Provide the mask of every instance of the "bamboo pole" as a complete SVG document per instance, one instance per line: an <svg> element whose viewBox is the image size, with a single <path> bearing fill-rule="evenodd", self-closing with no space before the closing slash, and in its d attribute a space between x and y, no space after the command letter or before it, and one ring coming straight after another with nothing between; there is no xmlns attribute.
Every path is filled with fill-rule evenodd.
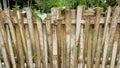
<svg viewBox="0 0 120 68"><path fill-rule="evenodd" d="M52 8L51 11L52 16L51 17L51 23L53 23L52 27L53 41L53 55L55 59L53 59L54 64L55 68L61 68L61 61L60 63L61 59L61 36L60 38L61 34L60 32L59 34L59 29L61 29L61 27L59 28L60 25L62 25L57 23L61 23L62 19L61 21L57 21L56 23L56 19L58 19L60 17L61 13L61 11L57 8Z"/></svg>
<svg viewBox="0 0 120 68"><path fill-rule="evenodd" d="M109 38L108 42L109 40L108 45L109 47L107 49L107 60L108 58L109 53L110 55L111 49L113 46L113 42L116 30L117 26L117 18L119 17L120 11L120 7L118 5L115 9L115 10L112 17L113 17L110 28L109 37Z"/></svg>
<svg viewBox="0 0 120 68"><path fill-rule="evenodd" d="M66 61L66 67L69 68L70 68L70 49L71 45L70 42L71 34L70 36L71 30L71 23L69 22L71 22L70 18L71 20L70 11L71 10L67 10L65 13L65 19L66 17L65 21L66 31L66 46L67 50L66 55L67 53L66 58L67 56Z"/></svg>
<svg viewBox="0 0 120 68"><path fill-rule="evenodd" d="M9 60L8 59L5 47L5 43L3 37L1 30L0 31L0 39L1 45L0 43L1 48L1 50L0 48L3 58L6 68L10 68Z"/></svg>
<svg viewBox="0 0 120 68"><path fill-rule="evenodd" d="M71 27L71 41L70 39L71 44L71 48L70 51L71 49L70 60L70 68L74 68L75 62L74 64L75 59L74 54L75 56L75 41L76 31L76 27L77 26L73 25ZM76 14L76 12L73 8L71 11L71 22L76 22L75 20Z"/></svg>
<svg viewBox="0 0 120 68"><path fill-rule="evenodd" d="M96 44L98 45L97 48L96 52L97 50L96 54L95 67L95 68L99 68L100 66L100 61L102 49L101 43L102 41L102 25L100 25L99 30L98 43Z"/></svg>
<svg viewBox="0 0 120 68"><path fill-rule="evenodd" d="M25 56L24 54L25 58L25 59L28 66L28 63L27 52L27 48L25 38L25 34L24 25L24 21L22 16L20 12L20 10L16 10L15 13L16 11L17 23L19 28L18 29L20 30L20 34L23 48L24 52Z"/></svg>
<svg viewBox="0 0 120 68"><path fill-rule="evenodd" d="M101 7L100 9L99 7L96 11L96 17L95 26L94 30L95 28L94 32L93 45L92 58L92 63L93 65L93 61L95 56L95 51L98 39L97 40L98 36L99 31L98 33L99 30L99 26L100 18L102 11Z"/></svg>
<svg viewBox="0 0 120 68"><path fill-rule="evenodd" d="M103 52L103 59L102 64L102 68L105 68L106 62L107 50L108 46L108 42L109 36L108 37L109 33L109 26L106 31L106 35L104 47Z"/></svg>
<svg viewBox="0 0 120 68"><path fill-rule="evenodd" d="M88 47L88 51L87 55L88 53L87 62L87 68L91 68L92 66L92 58L91 60L92 56L92 39L91 35L92 37L91 33L92 35L91 31L90 18L90 16L87 16L86 18L85 31L85 39L84 43L85 41L84 46L87 47ZM86 52L84 52L86 55L87 50ZM84 51L85 51L85 50L84 49Z"/></svg>
<svg viewBox="0 0 120 68"><path fill-rule="evenodd" d="M18 25L16 25L16 36L17 44L18 56L18 60L19 66L16 67L24 68L24 57L23 52L22 43L21 39L20 32Z"/></svg>
<svg viewBox="0 0 120 68"><path fill-rule="evenodd" d="M10 29L10 30L13 41L13 42L15 46L16 49L16 41L15 32L13 24L11 20L10 11L11 10L7 9L4 11L4 18L6 19L6 23L7 21Z"/></svg>
<svg viewBox="0 0 120 68"><path fill-rule="evenodd" d="M32 51L32 47L31 49L32 46L29 33L28 25L25 25L25 36L27 47L27 52L28 64L28 68L33 68L33 62Z"/></svg>
<svg viewBox="0 0 120 68"><path fill-rule="evenodd" d="M118 49L117 51L118 46L119 36L119 27L117 25L117 29L115 35L113 46L112 56L110 66L110 68L115 68L115 63L117 56L116 58L117 54Z"/></svg>
<svg viewBox="0 0 120 68"><path fill-rule="evenodd" d="M82 23L81 20L82 20L82 11L84 10L80 7L77 8L77 19L76 19L76 40L75 40L75 49L74 50L75 50L75 57L74 58L75 58L74 64L75 63L74 68L78 68L78 60L81 61L81 59L79 55L79 60L77 56L78 56L77 51L79 50L77 48L80 40L80 31L81 31L81 28L83 28L81 27L81 24ZM84 58L83 58L83 62L81 62L82 67L84 65ZM83 67L82 68L83 68Z"/></svg>
<svg viewBox="0 0 120 68"><path fill-rule="evenodd" d="M62 37L61 33L62 35L61 30L62 26L61 21L57 21L56 23L56 27L57 37L57 55L58 53L57 57L58 61L57 59L58 64L58 68L61 68L61 46L62 48L61 43L61 35Z"/></svg>
<svg viewBox="0 0 120 68"><path fill-rule="evenodd" d="M107 34L109 27L108 26L108 22L110 19L111 11L111 7L108 7L107 11L107 15L105 23L104 32L103 32L102 45L101 44L102 48L104 45L104 50L107 45L104 44L108 42L107 41L106 39L109 37L107 37L108 33ZM106 60L105 53L103 50L103 57L102 68L104 68L105 64L105 58Z"/></svg>
<svg viewBox="0 0 120 68"><path fill-rule="evenodd" d="M0 33L1 45L2 49L1 47L1 51L3 58L6 68L10 68L9 60L7 56L8 56L7 53L8 51L9 53L9 48L7 47L7 43L6 39L7 41L6 35L7 35L5 31L5 27L4 29L3 24L4 26L3 21L3 16L1 12L0 17L1 15L0 22L0 26L1 24L0 29ZM3 42L3 43L2 44L2 42Z"/></svg>
<svg viewBox="0 0 120 68"><path fill-rule="evenodd" d="M82 68L84 67L85 60L84 55L84 28L82 24L81 27L80 32L81 30L80 35L80 48L78 49L80 49L79 53L80 51L78 59L79 61L79 66L77 67Z"/></svg>
<svg viewBox="0 0 120 68"><path fill-rule="evenodd" d="M8 25L6 25L7 37L8 41L7 39L8 42L9 52L10 50L9 54L10 52L10 57L12 65L13 68L16 68L16 65L14 53L12 46L13 48L11 39L10 35L10 31Z"/></svg>
<svg viewBox="0 0 120 68"><path fill-rule="evenodd" d="M53 68L53 52L52 49L53 51L52 47L53 49L52 43L53 45L52 40L52 35L51 28L51 24L50 20L48 20L46 21L46 25L47 37L48 49L49 60L50 64L50 68Z"/></svg>
<svg viewBox="0 0 120 68"><path fill-rule="evenodd" d="M38 32L39 36L40 48L41 52L41 56L42 60L41 58L43 66L45 68L47 68L48 64L46 63L48 63L47 58L44 58L48 56L44 53L47 53L46 48L47 48L44 43L44 39L45 39L44 35L45 35L43 31L44 27L42 25L42 21L39 19L36 20Z"/></svg>
<svg viewBox="0 0 120 68"><path fill-rule="evenodd" d="M58 37L57 36L57 29L55 28L58 28L54 25L52 25L52 31L53 43L53 59L54 57L53 62L54 68L62 67L61 66L61 64L57 62L60 62L60 56L62 55L58 55L58 47L60 51L60 48L57 46L60 44L56 44L59 42L57 42L57 38L60 38ZM58 59L59 57L59 61ZM59 65L59 66L58 67L58 65Z"/></svg>
<svg viewBox="0 0 120 68"><path fill-rule="evenodd" d="M70 62L70 68L74 68L75 62L74 64L75 57L74 59L74 54L75 42L75 31L76 33L75 29L75 25L72 25L71 28L71 47L70 51L71 49Z"/></svg>
<svg viewBox="0 0 120 68"><path fill-rule="evenodd" d="M31 43L33 52L33 56L34 54L35 48L35 44L34 31L33 23L32 16L32 11L29 7L28 9L27 7L26 12L28 25L30 36Z"/></svg>
<svg viewBox="0 0 120 68"><path fill-rule="evenodd" d="M44 45L44 49L45 53L44 51L45 55L45 60L46 68L48 68L48 49L47 38L46 27L45 26L47 25L43 25L43 39Z"/></svg>
<svg viewBox="0 0 120 68"><path fill-rule="evenodd" d="M62 60L61 58L62 61L61 68L66 68L66 36L65 25L62 25L61 28L61 34L62 32L61 37L62 35L61 40L62 44L61 42L62 49L60 50L62 51L61 54L62 52L61 56Z"/></svg>
<svg viewBox="0 0 120 68"><path fill-rule="evenodd" d="M35 53L36 51L35 58L35 62L36 66L34 67L39 68L41 68L41 51L40 47L39 36L37 26L36 24L34 28L35 38L35 44L36 42L35 46L36 48Z"/></svg>

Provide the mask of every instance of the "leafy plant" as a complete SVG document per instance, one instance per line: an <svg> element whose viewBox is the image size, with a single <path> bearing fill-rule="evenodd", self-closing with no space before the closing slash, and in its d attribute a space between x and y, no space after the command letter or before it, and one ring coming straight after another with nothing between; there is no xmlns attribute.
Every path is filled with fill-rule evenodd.
<svg viewBox="0 0 120 68"><path fill-rule="evenodd" d="M15 5L14 8L19 9L20 7L20 5Z"/></svg>
<svg viewBox="0 0 120 68"><path fill-rule="evenodd" d="M109 6L114 6L118 4L120 5L120 0L34 0L32 5L28 6L32 8L38 9L42 12L40 13L49 13L50 12L52 7L57 7L62 10L69 9L76 9L78 5L81 6L86 9L90 7L94 8L97 7L103 7L105 9ZM18 8L20 7L15 5L16 8Z"/></svg>
<svg viewBox="0 0 120 68"><path fill-rule="evenodd" d="M36 5L35 3L34 6L34 7L41 10L41 12L50 12L50 10L52 7L56 7L57 1L57 0L52 1L54 0L35 0Z"/></svg>

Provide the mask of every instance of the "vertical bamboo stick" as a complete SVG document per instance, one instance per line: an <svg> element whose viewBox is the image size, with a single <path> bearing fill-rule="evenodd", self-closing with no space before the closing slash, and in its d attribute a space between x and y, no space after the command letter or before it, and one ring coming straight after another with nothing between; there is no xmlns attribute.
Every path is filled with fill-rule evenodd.
<svg viewBox="0 0 120 68"><path fill-rule="evenodd" d="M4 16L6 20L8 23L10 30L13 41L13 42L16 48L16 40L14 28L13 24L11 20L10 13L9 11L11 10L7 9L4 11Z"/></svg>
<svg viewBox="0 0 120 68"><path fill-rule="evenodd" d="M61 30L62 35L61 33L62 38L61 36L61 43L62 41L61 46L62 46L61 53L62 53L61 56L62 60L61 58L62 61L61 68L66 68L66 36L65 25L60 26L62 27Z"/></svg>
<svg viewBox="0 0 120 68"><path fill-rule="evenodd" d="M84 42L85 46L89 47L88 48L88 52L87 55L88 53L87 62L87 68L91 68L92 66L92 59L91 61L92 55L92 47L91 40L92 42L91 35L91 29L90 20L90 16L88 16L86 17L85 30L85 42L84 40L85 44ZM86 54L85 51L84 53Z"/></svg>
<svg viewBox="0 0 120 68"><path fill-rule="evenodd" d="M52 47L53 49L52 43L53 45L52 40L52 35L51 28L51 24L50 20L47 20L46 23L47 36L48 48L49 61L50 63L50 68L53 68L53 52L52 49L53 51Z"/></svg>
<svg viewBox="0 0 120 68"><path fill-rule="evenodd" d="M60 59L58 61L58 58L60 58L60 55L58 55L58 50L57 52L58 48L58 45L60 45L56 43L58 43L57 40L58 39L57 34L57 30L55 25L52 25L52 32L53 36L52 34L53 38L53 55L54 59L53 60L54 68L57 68L61 66L61 65L62 64L58 63ZM59 65L59 66L58 67L58 65Z"/></svg>
<svg viewBox="0 0 120 68"><path fill-rule="evenodd" d="M109 26L106 31L106 35L104 47L103 53L103 57L102 68L105 68L106 62L107 50L108 46L108 42L109 36L108 37L109 33Z"/></svg>
<svg viewBox="0 0 120 68"><path fill-rule="evenodd" d="M80 40L80 31L81 31L81 24L82 22L81 21L82 21L82 11L84 10L80 7L77 8L77 19L76 19L77 21L76 21L76 40L75 40L75 57L74 58L75 58L75 60L74 63L75 63L74 68L78 68L78 60L81 61L81 59L80 58L78 59L78 55L77 52L78 52L77 46L78 47L78 45ZM84 65L84 61L82 63ZM79 56L80 57L80 56Z"/></svg>
<svg viewBox="0 0 120 68"><path fill-rule="evenodd" d="M72 25L71 29L72 27L71 32L71 47L70 51L71 49L70 61L71 61L70 64L70 68L74 68L74 58L75 60L74 55L74 51L75 45L74 47L75 43L75 25Z"/></svg>
<svg viewBox="0 0 120 68"><path fill-rule="evenodd" d="M3 58L6 68L10 68L9 61L7 57L6 48L5 50L5 46L4 42L5 44L3 37L1 30L0 31L0 39L1 45L0 43L1 49L1 51ZM0 29L1 29L1 28L0 27Z"/></svg>
<svg viewBox="0 0 120 68"><path fill-rule="evenodd" d="M118 5L115 9L115 10L112 17L113 17L112 20L110 28L109 37L109 38L108 42L109 40L108 45L109 47L107 49L107 58L108 60L108 56L110 53L111 49L113 45L113 42L114 38L117 25L117 18L119 17L120 11L120 7Z"/></svg>
<svg viewBox="0 0 120 68"><path fill-rule="evenodd" d="M58 56L57 54L58 58L58 68L61 68L61 33L62 35L61 30L62 26L61 28L62 24L61 25L62 21L57 21L56 23L57 27L56 25L57 38L57 50L58 54L57 52Z"/></svg>
<svg viewBox="0 0 120 68"><path fill-rule="evenodd" d="M21 39L20 32L18 25L16 25L16 36L17 44L18 56L18 60L19 64L18 67L23 68L24 68L24 59L22 47L22 43Z"/></svg>
<svg viewBox="0 0 120 68"><path fill-rule="evenodd" d="M58 35L62 35L59 33L59 31L58 31L60 28L58 28L57 26L60 26L60 25L57 25L57 26L55 25L55 20L59 18L61 14L61 11L58 8L53 8L51 9L52 17L51 17L51 22L53 25L52 25L52 32L53 32L53 55L55 59L54 60L53 62L54 62L54 66L57 66L55 68L61 68L61 62L60 62L60 59L61 59L61 53L60 52L61 52L61 47L60 46L61 46L61 41L60 40L62 40L60 39L61 37L59 37ZM59 22L59 23L62 23L58 21L57 23ZM57 45L58 42L58 45ZM57 29L58 29L58 30ZM56 36L57 35L57 36Z"/></svg>
<svg viewBox="0 0 120 68"><path fill-rule="evenodd" d="M95 55L95 51L98 39L97 40L98 36L99 31L98 33L99 29L100 17L102 12L102 8L97 8L96 13L96 17L95 26L94 30L95 28L94 32L93 45L92 58L92 65L94 60Z"/></svg>
<svg viewBox="0 0 120 68"><path fill-rule="evenodd" d="M70 62L70 68L74 68L75 62L74 64L75 58L74 56L75 52L74 54L75 48L75 41L76 29L75 24L71 26L71 47L70 51L71 49ZM76 23L75 16L76 18L76 10L73 10L72 8L71 13L71 23Z"/></svg>
<svg viewBox="0 0 120 68"><path fill-rule="evenodd" d="M33 62L32 51L30 38L28 27L28 25L25 25L25 34L27 47L27 52L28 56L27 54L28 62L28 68L33 68Z"/></svg>
<svg viewBox="0 0 120 68"><path fill-rule="evenodd" d="M84 29L82 24L81 27L80 32L81 30L80 35L80 46L79 50L80 48L79 61L79 67L77 68L83 68L84 66L84 62L85 60L83 54L84 56Z"/></svg>
<svg viewBox="0 0 120 68"><path fill-rule="evenodd" d="M108 42L104 40L106 40L106 36L108 31L107 32L108 28L108 23L110 19L111 11L111 7L108 7L107 11L107 15L105 23L104 32L103 32L102 45L101 44L102 48L104 45L107 46L104 44ZM105 55L104 53L106 52L103 52L104 56L103 54L103 57L102 68L104 68L105 64L105 59L106 59L104 55Z"/></svg>
<svg viewBox="0 0 120 68"><path fill-rule="evenodd" d="M5 29L3 26L4 26L3 21L3 17L2 19L3 15L1 14L0 13L1 18L0 19L0 26L1 24L0 29L0 33L1 45L2 49L1 47L1 52L3 56L3 58L6 68L10 68L10 66L9 61L7 57L8 55L7 56L8 48L9 47L5 46L7 43L6 39L7 41Z"/></svg>
<svg viewBox="0 0 120 68"><path fill-rule="evenodd" d="M13 48L11 39L10 34L10 33L8 25L6 25L7 36L8 40L6 41L8 41L8 45L10 53L10 58L12 63L12 67L15 68L16 68L16 64L14 55L13 50L12 46Z"/></svg>
<svg viewBox="0 0 120 68"><path fill-rule="evenodd" d="M25 54L25 58L28 64L28 58L26 58L27 56L27 50L25 38L24 26L23 22L24 23L23 17L22 16L19 9L18 11L17 9L16 14L17 18L17 22L20 32L20 34L22 42L23 49Z"/></svg>
<svg viewBox="0 0 120 68"><path fill-rule="evenodd" d="M102 26L100 24L99 31L98 41L97 46L98 44L97 48L96 57L95 64L95 68L99 68L101 66L99 65L100 63L101 56L102 48L101 44L102 40L102 34L101 29L102 31Z"/></svg>
<svg viewBox="0 0 120 68"><path fill-rule="evenodd" d="M36 45L35 43L36 51L35 49L36 53L36 60L35 58L36 64L35 62L36 66L34 67L38 68L41 68L41 54L40 56L41 52L39 40L39 38L37 26L36 24L34 29L35 35L35 41Z"/></svg>
<svg viewBox="0 0 120 68"><path fill-rule="evenodd" d="M47 58L47 54L44 53L47 53L46 49L47 50L46 44L45 46L44 41L45 38L44 35L47 35L43 32L45 29L42 24L42 21L39 19L36 20L38 32L39 36L40 48L41 52L41 56L42 66L45 68L47 68L48 64L46 63L48 63ZM45 40L45 41L46 41L47 40Z"/></svg>
<svg viewBox="0 0 120 68"><path fill-rule="evenodd" d="M105 21L105 25L103 34L102 45L103 46L105 42L106 34L109 22L111 15L111 8L110 5L107 9L107 16Z"/></svg>
<svg viewBox="0 0 120 68"><path fill-rule="evenodd" d="M4 9L3 16L4 16L3 19L4 17L6 24L7 22L10 29L11 37L12 39L11 40L13 43L13 47L15 51L17 47L16 44L16 38L15 34L14 25L11 19L10 9L9 8L5 10ZM13 53L17 54L17 51L16 51ZM8 52L9 56L10 56L9 50ZM6 48L7 48L7 47L6 46ZM9 48L8 47L8 49L9 49Z"/></svg>
<svg viewBox="0 0 120 68"><path fill-rule="evenodd" d="M71 17L70 14L70 10L67 10L65 14L65 19L66 17L65 21L66 31L66 44L67 50L67 54L66 58L67 56L66 60L66 64L67 68L70 68L70 48L71 46L70 41L71 35L70 37L71 27L71 19L70 21Z"/></svg>
<svg viewBox="0 0 120 68"><path fill-rule="evenodd" d="M45 26L47 25L43 25L43 39L44 45L44 49L45 53L44 51L45 55L45 60L46 68L48 68L48 51L47 40L46 31L46 27Z"/></svg>
<svg viewBox="0 0 120 68"><path fill-rule="evenodd" d="M34 32L32 31L34 31L32 19L32 12L30 8L27 8L27 20L29 27L30 36L32 43L32 47L34 44Z"/></svg>
<svg viewBox="0 0 120 68"><path fill-rule="evenodd" d="M34 32L33 24L32 15L32 10L29 8L26 9L27 21L29 29L30 37L30 38L33 51L33 56L34 54L35 46L34 48L35 43Z"/></svg>
<svg viewBox="0 0 120 68"><path fill-rule="evenodd" d="M115 64L117 53L118 49L117 51L118 46L119 34L118 28L119 30L118 26L115 34L115 36L113 46L112 56L110 66L110 68L115 68Z"/></svg>

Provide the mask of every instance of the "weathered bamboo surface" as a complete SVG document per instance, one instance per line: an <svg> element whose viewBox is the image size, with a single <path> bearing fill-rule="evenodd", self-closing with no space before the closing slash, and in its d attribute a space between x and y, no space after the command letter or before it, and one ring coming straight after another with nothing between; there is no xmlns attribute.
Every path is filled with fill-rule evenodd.
<svg viewBox="0 0 120 68"><path fill-rule="evenodd" d="M56 8L52 8L51 10L51 14L48 14L45 20L43 20L39 17L34 18L33 13L36 12L40 12L36 10L32 11L32 9L28 8L26 10L26 14L22 14L20 10L16 10L15 8L12 12L8 9L4 10L5 11L0 12L0 68L120 68L120 7L116 6L115 8L108 7L106 13L105 11L104 13L102 8L91 9L85 10L78 6L76 11L75 9L62 11L60 9Z"/></svg>

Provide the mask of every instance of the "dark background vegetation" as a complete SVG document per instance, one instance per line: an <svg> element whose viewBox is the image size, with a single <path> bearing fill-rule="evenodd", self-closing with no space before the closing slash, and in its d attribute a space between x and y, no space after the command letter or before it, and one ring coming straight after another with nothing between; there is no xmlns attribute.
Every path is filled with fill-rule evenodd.
<svg viewBox="0 0 120 68"><path fill-rule="evenodd" d="M31 7L33 9L38 9L42 11L40 12L45 12L46 13L50 12L51 8L53 7L57 7L61 9L61 10L70 9L76 9L77 6L81 6L85 9L89 8L90 7L94 8L99 7L101 7L105 9L109 6L115 6L119 4L120 2L120 0L6 0L7 2L7 6L11 8L18 8ZM3 5L3 0L1 0L1 4Z"/></svg>

